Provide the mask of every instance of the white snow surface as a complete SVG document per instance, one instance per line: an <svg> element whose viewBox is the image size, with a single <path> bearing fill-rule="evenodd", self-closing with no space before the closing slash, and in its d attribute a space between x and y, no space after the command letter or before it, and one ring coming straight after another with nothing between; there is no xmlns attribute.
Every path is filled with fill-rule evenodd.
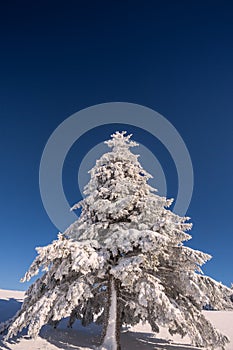
<svg viewBox="0 0 233 350"><path fill-rule="evenodd" d="M41 331L39 336L35 339L31 339L26 335L26 331L22 332L21 336L7 342L4 341L2 336L0 336L0 349L5 350L85 350L96 349L100 338L101 331L101 327L93 324L87 327L82 327L77 320L72 329L66 329L66 320L63 320L56 330L49 326L44 326ZM178 336L171 337L166 328L161 328L160 333L153 334L148 324L139 324L129 329L123 329L121 335L122 350L195 350L200 348L191 346L188 336L182 339ZM0 321L4 321L13 316L20 307L24 297L24 292L20 291L0 290ZM205 316L223 333L228 336L231 342L226 346L226 350L233 350L233 311L204 311Z"/></svg>

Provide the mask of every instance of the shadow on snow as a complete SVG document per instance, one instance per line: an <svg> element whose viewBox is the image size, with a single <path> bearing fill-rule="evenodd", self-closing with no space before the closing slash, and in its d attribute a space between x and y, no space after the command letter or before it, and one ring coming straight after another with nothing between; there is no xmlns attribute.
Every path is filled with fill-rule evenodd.
<svg viewBox="0 0 233 350"><path fill-rule="evenodd" d="M20 308L22 304L22 301L20 301L14 298L10 298L6 300L4 299L0 299L0 323L6 321L14 316L16 313ZM0 334L0 349L5 349L10 350L11 348L9 347L11 343L12 344L18 342L18 340L17 339L11 340L6 343L7 342L3 342L3 335Z"/></svg>
<svg viewBox="0 0 233 350"><path fill-rule="evenodd" d="M95 349L99 344L101 333L101 326L92 324L84 328L79 321L76 321L72 329L70 328L66 328L67 320L65 319L60 322L59 326L55 329L47 325L42 328L39 336L59 348L65 350L81 350L85 347L89 347L91 349ZM198 348L185 344L174 343L166 340L155 337L153 333L149 333L125 331L121 335L121 340L122 350L162 350L197 350ZM11 297L9 300L0 299L0 322L3 322L14 316L16 312L20 309L22 302ZM25 339L30 339L26 335L26 329L20 333L20 337L15 337L7 342L3 341L3 335L0 336L0 349L7 350L11 350L11 345L19 342L21 336Z"/></svg>

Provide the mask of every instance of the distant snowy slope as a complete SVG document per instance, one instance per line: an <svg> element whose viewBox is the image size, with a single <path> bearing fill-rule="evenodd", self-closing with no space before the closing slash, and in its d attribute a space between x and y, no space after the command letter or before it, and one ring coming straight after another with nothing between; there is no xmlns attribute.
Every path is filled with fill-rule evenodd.
<svg viewBox="0 0 233 350"><path fill-rule="evenodd" d="M21 291L8 290L4 290L0 289L0 299L3 300L8 300L12 298L22 301L24 297L25 292Z"/></svg>
<svg viewBox="0 0 233 350"><path fill-rule="evenodd" d="M0 349L3 350L86 350L94 349L97 344L101 330L100 327L93 324L85 328L81 326L79 322L76 323L73 329L66 329L66 319L59 325L58 329L54 329L49 326L44 326L37 340L28 339L24 331L22 337L13 342L4 342L0 337ZM147 324L143 325L139 324L131 329L131 331L122 331L122 350L190 350L199 349L191 346L188 337L181 339L179 336L171 337L166 329L162 328L159 334L155 336L152 334L150 326ZM24 292L18 291L14 291L0 290L0 321L4 321L13 316L15 312L19 309L24 297ZM231 342L226 348L226 350L233 350L233 311L229 312L223 311L203 311L206 316L218 329L229 337Z"/></svg>
<svg viewBox="0 0 233 350"><path fill-rule="evenodd" d="M1 322L5 321L13 316L17 311L20 307L24 297L24 292L20 291L16 291L2 290L0 288L0 322Z"/></svg>

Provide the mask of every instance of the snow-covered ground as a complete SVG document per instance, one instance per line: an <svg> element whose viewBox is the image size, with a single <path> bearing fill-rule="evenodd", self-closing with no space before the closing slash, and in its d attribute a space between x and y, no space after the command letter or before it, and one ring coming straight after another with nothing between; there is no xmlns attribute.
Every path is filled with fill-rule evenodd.
<svg viewBox="0 0 233 350"><path fill-rule="evenodd" d="M84 328L77 321L72 329L67 329L65 319L56 330L46 325L41 331L40 335L36 340L30 339L23 333L21 337L9 342L4 342L0 336L0 349L7 350L56 350L60 349L69 350L87 350L94 349L98 342L101 330L99 326L93 325ZM180 337L176 336L172 338L169 334L166 329L161 329L160 333L155 335L151 332L150 325L138 325L129 330L123 331L121 336L122 350L181 350L193 350L198 348L191 346L188 338L181 339ZM15 314L20 307L24 296L24 292L0 290L0 321L6 320ZM231 342L226 348L226 350L233 350L233 311L229 312L204 311L206 317L221 331L228 336Z"/></svg>

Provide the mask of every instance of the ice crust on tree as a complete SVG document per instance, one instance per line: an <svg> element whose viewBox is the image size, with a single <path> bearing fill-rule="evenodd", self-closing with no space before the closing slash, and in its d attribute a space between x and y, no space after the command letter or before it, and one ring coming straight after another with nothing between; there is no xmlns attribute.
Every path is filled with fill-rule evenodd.
<svg viewBox="0 0 233 350"><path fill-rule="evenodd" d="M115 341L116 337L117 327L116 321L117 323L117 296L116 289L114 285L114 281L115 280L111 279L109 286L111 290L109 310L109 315L108 326L106 330L106 334L105 334L101 348L101 350L118 350L117 342Z"/></svg>
<svg viewBox="0 0 233 350"><path fill-rule="evenodd" d="M134 325L141 321L148 321L154 332L159 332L159 326L167 326L171 334L189 335L194 345L212 349L223 348L228 341L227 337L218 332L202 314L203 305L211 304L215 309L232 309L231 289L202 274L201 266L210 259L211 255L189 248L183 244L192 237L186 232L192 228L188 217L180 217L168 209L172 201L157 195L156 190L147 183L151 176L141 166L136 155L129 150L138 144L130 140L131 135L126 136L126 132L116 132L106 144L113 149L101 157L90 171L91 178L85 189L86 197L72 208L74 210L81 207L82 211L78 220L48 246L37 248L38 255L23 280L29 280L43 268L44 274L31 285L26 294L26 298L21 309L10 323L6 324L8 339L28 326L28 334L34 338L45 323L55 324L65 317L69 317L69 327L79 318L85 326L94 321L104 325L102 350L106 347L119 350L120 348L117 328L124 324ZM112 301L116 302L117 314L114 309ZM115 313L116 320L109 318ZM110 333L113 329L116 334Z"/></svg>

